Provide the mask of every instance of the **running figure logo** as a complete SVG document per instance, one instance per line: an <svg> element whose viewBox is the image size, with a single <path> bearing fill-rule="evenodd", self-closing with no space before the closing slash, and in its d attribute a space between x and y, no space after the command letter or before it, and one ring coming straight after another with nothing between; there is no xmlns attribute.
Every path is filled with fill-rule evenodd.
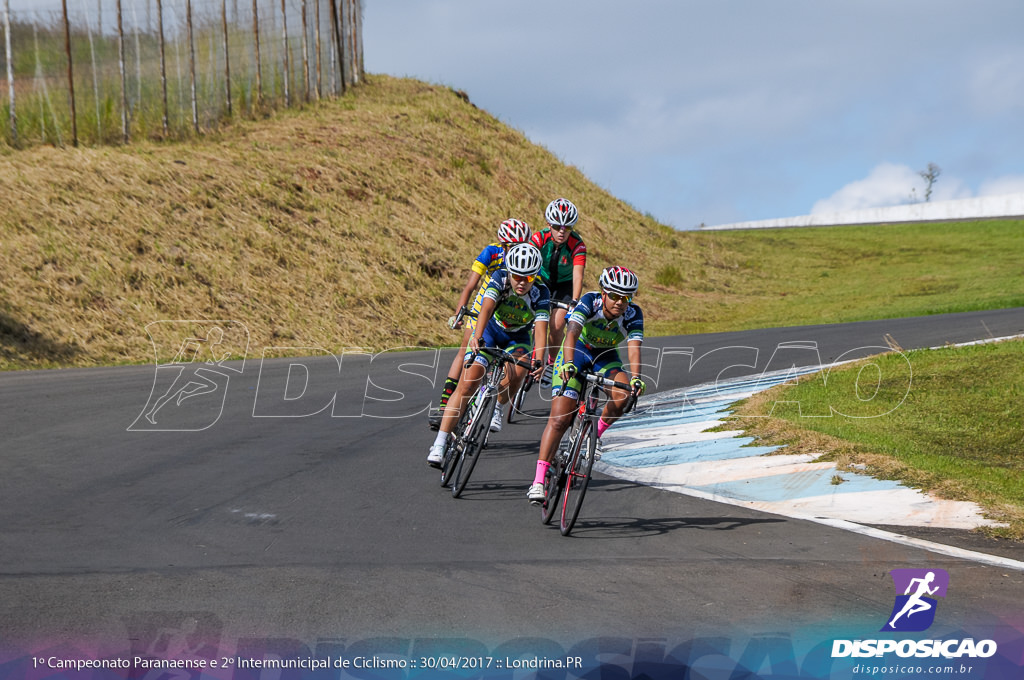
<svg viewBox="0 0 1024 680"><path fill-rule="evenodd" d="M249 341L248 330L244 325L234 321L158 321L146 326L157 355L153 387L144 409L128 429L132 431L199 431L214 425L222 413L231 376L242 374ZM237 359L229 365L228 359Z"/></svg>
<svg viewBox="0 0 1024 680"><path fill-rule="evenodd" d="M937 606L936 597L945 597L949 582L949 575L944 569L895 569L890 572L897 592L892 612L887 623L880 631L918 632L926 630L934 622Z"/></svg>

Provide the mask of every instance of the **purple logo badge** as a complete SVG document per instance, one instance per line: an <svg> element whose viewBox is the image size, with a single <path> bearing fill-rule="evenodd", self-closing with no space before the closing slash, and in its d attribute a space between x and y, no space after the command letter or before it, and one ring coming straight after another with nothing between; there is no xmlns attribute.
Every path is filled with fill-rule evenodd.
<svg viewBox="0 0 1024 680"><path fill-rule="evenodd" d="M949 582L949 574L944 570L936 568L929 569L895 569L890 572L897 593L892 611L886 624L880 631L918 632L926 630L934 622L937 606L936 597L945 597Z"/></svg>

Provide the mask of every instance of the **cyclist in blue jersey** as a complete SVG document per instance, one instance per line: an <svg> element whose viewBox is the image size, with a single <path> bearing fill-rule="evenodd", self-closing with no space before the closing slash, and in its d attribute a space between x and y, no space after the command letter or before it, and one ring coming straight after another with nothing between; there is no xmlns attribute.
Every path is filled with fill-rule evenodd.
<svg viewBox="0 0 1024 680"><path fill-rule="evenodd" d="M552 383L553 396L549 418L541 439L539 455L533 484L529 488L527 496L531 503L543 503L545 474L564 434L569 427L576 409L582 385L576 375L580 368L603 374L607 378L630 384L633 394L642 394L646 387L641 375L641 348L644 330L642 309L631 301L640 283L636 275L628 269L616 266L604 269L600 277L600 290L584 294L569 315L565 339L555 361L555 373ZM622 415L630 393L620 389L607 388L608 399L597 425L598 438ZM623 370L617 346L626 341L629 369L628 376Z"/></svg>
<svg viewBox="0 0 1024 680"><path fill-rule="evenodd" d="M490 347L504 350L520 358L533 351L537 357L546 344L550 300L548 288L536 279L541 266L541 254L533 244L523 243L512 247L505 256L505 267L492 274L485 290L479 317L469 340L464 361L469 361L480 347ZM446 406L436 439L431 447L427 460L431 466L440 466L448 434L453 430L472 396L479 387L489 361L487 355L479 352L471 364L465 368L454 393ZM501 405L507 402L527 373L527 368L516 364L508 364L490 426L491 431L500 431L503 416ZM539 362L534 362L534 378L538 377L541 371Z"/></svg>
<svg viewBox="0 0 1024 680"><path fill-rule="evenodd" d="M518 219L507 219L500 224L497 232L498 242L487 245L474 261L466 284L457 302L456 313L448 322L452 329L465 328L461 345L449 368L437 407L431 408L428 414L428 421L432 429L436 429L439 424L445 407L459 380L462 370L462 358L474 328L483 298L483 294L491 275L501 267L506 253L513 244L529 242L532 232L528 224Z"/></svg>

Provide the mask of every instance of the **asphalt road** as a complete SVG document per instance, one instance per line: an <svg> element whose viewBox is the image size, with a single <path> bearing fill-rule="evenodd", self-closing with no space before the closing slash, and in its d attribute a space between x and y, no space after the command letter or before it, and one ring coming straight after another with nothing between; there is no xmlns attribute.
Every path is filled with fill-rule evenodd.
<svg viewBox="0 0 1024 680"><path fill-rule="evenodd" d="M528 403L538 417L496 434L462 498L453 500L424 461L432 437L422 412L436 394L429 380L444 373L452 353L404 353L264 361L252 350L247 361L216 366L177 385L215 384L218 389L152 410L177 369L148 366L0 374L0 517L0 642L7 654L70 646L170 653L169 634L176 632L209 655L256 649L401 649L415 639L456 638L471 652L526 645L567 649L589 639L631 641L637 654L646 640L689 640L720 635L813 635L838 628L874 636L893 607L893 568L936 567L949 571L952 589L941 608L946 627L993 626L1018 615L1024 596L1024 573L963 561L814 524L731 507L599 476L591 486L577 528L569 539L540 523L539 510L525 502L544 416L542 401ZM654 376L658 391L761 370L802 353L825 361L878 351L890 341L906 349L1024 333L1024 309L886 321L649 339L645 352L650 364L670 346Z"/></svg>

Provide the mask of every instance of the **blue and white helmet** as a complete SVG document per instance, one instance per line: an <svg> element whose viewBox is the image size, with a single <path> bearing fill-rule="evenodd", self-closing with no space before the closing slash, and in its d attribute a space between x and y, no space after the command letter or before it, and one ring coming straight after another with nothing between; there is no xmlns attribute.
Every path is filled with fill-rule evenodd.
<svg viewBox="0 0 1024 680"><path fill-rule="evenodd" d="M504 257L504 265L509 272L520 276L534 276L542 269L542 256L540 250L531 243L521 243L513 246Z"/></svg>
<svg viewBox="0 0 1024 680"><path fill-rule="evenodd" d="M637 275L627 268L619 266L613 266L603 270L599 281L601 289L607 292L631 296L635 294L639 285L639 281Z"/></svg>

